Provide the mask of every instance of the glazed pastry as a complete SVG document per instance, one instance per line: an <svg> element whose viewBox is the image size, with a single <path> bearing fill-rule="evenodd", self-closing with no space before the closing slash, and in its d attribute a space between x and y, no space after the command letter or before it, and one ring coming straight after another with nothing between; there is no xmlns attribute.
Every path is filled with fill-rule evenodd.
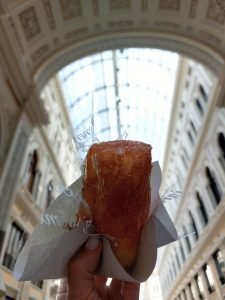
<svg viewBox="0 0 225 300"><path fill-rule="evenodd" d="M105 234L111 237L110 241L113 252L122 266L127 270L131 268L136 258L141 230L143 226L149 219L150 205L150 177L152 165L151 162L151 146L142 142L118 140L116 141L104 142L92 145L88 152L86 159L83 191L83 197L89 207L89 212L82 207L78 213L78 217L84 220L91 219L97 234Z"/></svg>

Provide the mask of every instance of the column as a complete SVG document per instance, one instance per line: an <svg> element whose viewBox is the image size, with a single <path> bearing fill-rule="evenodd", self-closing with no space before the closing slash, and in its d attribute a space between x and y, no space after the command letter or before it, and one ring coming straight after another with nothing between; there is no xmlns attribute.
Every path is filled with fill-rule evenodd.
<svg viewBox="0 0 225 300"><path fill-rule="evenodd" d="M217 294L217 298L215 299L222 300L223 300L223 297L221 287L220 281L216 267L214 262L212 258L211 257L208 261L208 265L209 265L211 270L214 282L215 288L215 293Z"/></svg>

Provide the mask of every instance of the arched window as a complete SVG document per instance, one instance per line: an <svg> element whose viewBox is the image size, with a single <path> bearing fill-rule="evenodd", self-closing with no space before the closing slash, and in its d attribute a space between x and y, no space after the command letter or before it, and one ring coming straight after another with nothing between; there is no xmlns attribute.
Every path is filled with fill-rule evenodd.
<svg viewBox="0 0 225 300"><path fill-rule="evenodd" d="M220 189L217 182L215 177L212 173L208 167L207 166L205 170L206 172L206 176L208 181L207 190L208 192L213 205L214 205L214 207L218 205L219 204L221 200L221 196Z"/></svg>
<svg viewBox="0 0 225 300"><path fill-rule="evenodd" d="M41 175L40 171L38 169L39 160L38 155L36 150L34 150L33 153L30 153L28 160L27 168L25 176L25 184L26 184L29 191L33 194L34 198L36 198L40 181Z"/></svg>
<svg viewBox="0 0 225 300"><path fill-rule="evenodd" d="M195 126L192 120L190 120L190 124L192 128L195 135L196 137L197 135L197 131Z"/></svg>
<svg viewBox="0 0 225 300"><path fill-rule="evenodd" d="M201 84L199 84L199 90L205 102L209 101L208 100L208 95L207 95L205 90Z"/></svg>
<svg viewBox="0 0 225 300"><path fill-rule="evenodd" d="M194 139L191 132L190 131L189 129L187 132L187 134L189 139L192 145L194 145Z"/></svg>
<svg viewBox="0 0 225 300"><path fill-rule="evenodd" d="M219 160L224 171L225 171L225 138L223 133L219 133L218 138L218 143L221 151L220 152Z"/></svg>
<svg viewBox="0 0 225 300"><path fill-rule="evenodd" d="M197 191L196 194L196 198L198 202L199 210L200 218L204 226L208 223L208 215L203 201L199 193Z"/></svg>
<svg viewBox="0 0 225 300"><path fill-rule="evenodd" d="M193 235L196 240L197 240L199 236L198 234L198 230L194 219L192 214L190 210L189 211L190 222L191 224L192 230L194 234Z"/></svg>

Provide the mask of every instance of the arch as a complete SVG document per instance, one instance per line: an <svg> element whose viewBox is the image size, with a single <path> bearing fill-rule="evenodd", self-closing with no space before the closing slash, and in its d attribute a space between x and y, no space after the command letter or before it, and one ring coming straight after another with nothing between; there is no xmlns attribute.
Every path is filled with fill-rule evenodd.
<svg viewBox="0 0 225 300"><path fill-rule="evenodd" d="M208 223L208 214L203 201L198 191L196 193L196 198L198 202L199 208L199 210L200 218L204 226Z"/></svg>
<svg viewBox="0 0 225 300"><path fill-rule="evenodd" d="M221 194L219 186L216 179L214 175L209 168L210 167L206 167L205 170L206 177L208 181L208 183L207 190L211 199L214 205L214 202L217 206L220 203L221 199Z"/></svg>
<svg viewBox="0 0 225 300"><path fill-rule="evenodd" d="M46 58L33 73L33 81L36 85L38 92L39 90L40 93L47 81L61 69L70 63L81 58L82 57L107 50L116 49L120 49L132 47L153 48L161 49L175 52L187 56L200 62L207 66L217 75L221 74L224 64L224 60L222 56L214 50L205 44L184 36L180 36L176 34L169 33L141 31L139 32L122 32L118 33L112 33L104 34L94 37L86 38L85 40L79 41L61 49Z"/></svg>

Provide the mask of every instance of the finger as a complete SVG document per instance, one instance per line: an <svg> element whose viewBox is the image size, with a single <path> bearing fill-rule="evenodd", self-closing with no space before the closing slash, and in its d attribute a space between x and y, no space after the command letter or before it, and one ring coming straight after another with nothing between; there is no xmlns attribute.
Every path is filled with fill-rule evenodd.
<svg viewBox="0 0 225 300"><path fill-rule="evenodd" d="M113 295L117 295L121 296L122 283L124 283L120 280L114 279L112 279L110 286L110 291L112 294Z"/></svg>
<svg viewBox="0 0 225 300"><path fill-rule="evenodd" d="M107 297L107 287L108 289L107 285L106 287L107 277L101 276L95 276L95 286L99 294L102 299L106 299Z"/></svg>
<svg viewBox="0 0 225 300"><path fill-rule="evenodd" d="M71 260L68 266L68 273L69 295L69 299L84 299L88 298L90 294L94 293L95 289L94 274L97 268L100 258L101 254L102 244L98 238L91 237L87 242L83 250Z"/></svg>
<svg viewBox="0 0 225 300"><path fill-rule="evenodd" d="M123 283L122 290L122 294L123 300L138 300L139 298L139 294L140 284L138 283L128 282L124 281Z"/></svg>

